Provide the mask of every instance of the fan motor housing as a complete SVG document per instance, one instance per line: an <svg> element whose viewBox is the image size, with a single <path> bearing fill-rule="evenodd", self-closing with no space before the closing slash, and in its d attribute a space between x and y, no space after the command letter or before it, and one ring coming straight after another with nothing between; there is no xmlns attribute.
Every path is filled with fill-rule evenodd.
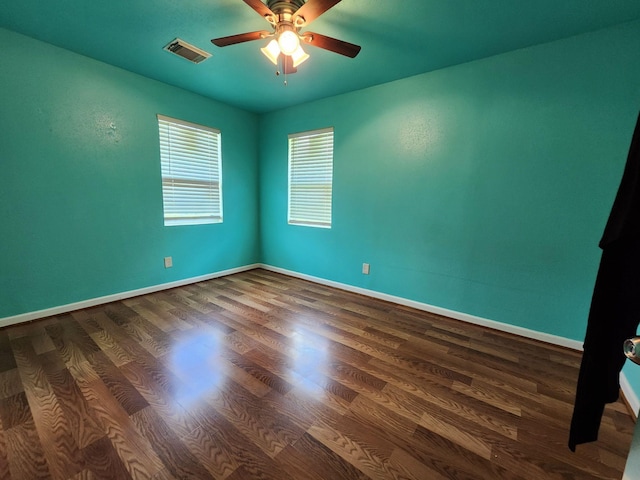
<svg viewBox="0 0 640 480"><path fill-rule="evenodd" d="M267 5L274 14L279 15L287 13L292 14L298 10L306 2L303 0L268 0Z"/></svg>

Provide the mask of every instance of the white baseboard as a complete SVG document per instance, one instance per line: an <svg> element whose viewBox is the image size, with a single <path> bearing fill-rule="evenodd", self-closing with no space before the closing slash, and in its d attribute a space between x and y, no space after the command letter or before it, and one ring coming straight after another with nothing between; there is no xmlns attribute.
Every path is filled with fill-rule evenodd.
<svg viewBox="0 0 640 480"><path fill-rule="evenodd" d="M254 269L261 268L290 276L307 280L317 283L410 307L473 324L486 327L582 352L582 342L566 338L495 321L447 309L408 299L304 274L265 264L253 264L244 266L195 277L95 298L69 304L8 317L0 318L0 328L16 324L56 315L111 302L195 283ZM637 417L640 406L640 400L629 383L625 375L620 373L620 383L623 394L630 407Z"/></svg>
<svg viewBox="0 0 640 480"><path fill-rule="evenodd" d="M620 384L622 392L629 407L637 419L640 408L640 400L638 396L631 386L624 372L620 372Z"/></svg>
<svg viewBox="0 0 640 480"><path fill-rule="evenodd" d="M582 342L521 327L503 323L423 303L375 291L353 286L268 265L262 264L261 268L279 273L352 292L433 313L469 323L509 333L582 352L583 350ZM637 419L640 408L640 401L623 372L620 373L620 384L622 393Z"/></svg>
<svg viewBox="0 0 640 480"><path fill-rule="evenodd" d="M307 280L317 283L379 299L429 312L473 324L482 326L536 340L576 350L582 351L582 342L558 336L540 332L471 315L404 298L333 281L263 264L260 268Z"/></svg>
<svg viewBox="0 0 640 480"><path fill-rule="evenodd" d="M8 317L0 318L0 328L16 324L82 309L120 300L195 283L254 269L260 268L261 264L252 264L244 266L216 272L204 275L138 289L104 296L64 305L26 313Z"/></svg>

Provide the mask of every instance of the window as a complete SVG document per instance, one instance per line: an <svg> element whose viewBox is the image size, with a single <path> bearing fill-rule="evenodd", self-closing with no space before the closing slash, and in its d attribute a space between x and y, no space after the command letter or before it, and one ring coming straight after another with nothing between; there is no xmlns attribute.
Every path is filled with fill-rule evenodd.
<svg viewBox="0 0 640 480"><path fill-rule="evenodd" d="M164 226L216 223L222 222L221 143L221 134L218 130L163 116L158 114L162 178Z"/></svg>
<svg viewBox="0 0 640 480"><path fill-rule="evenodd" d="M292 224L326 228L331 228L332 179L333 167L333 128L322 129L289 135L289 181L288 204L288 223Z"/></svg>

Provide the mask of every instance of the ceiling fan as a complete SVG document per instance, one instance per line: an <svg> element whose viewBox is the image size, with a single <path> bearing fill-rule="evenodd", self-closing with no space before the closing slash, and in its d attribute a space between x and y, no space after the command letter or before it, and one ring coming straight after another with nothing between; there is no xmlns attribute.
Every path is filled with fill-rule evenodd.
<svg viewBox="0 0 640 480"><path fill-rule="evenodd" d="M245 42L270 38L273 39L260 51L276 65L282 59L282 68L285 74L295 73L298 66L310 56L302 49L301 44L307 44L343 55L354 59L361 50L360 46L313 32L299 32L305 27L322 14L342 0L285 0L267 0L266 4L259 0L242 0L269 22L274 30L270 32L265 30L249 32L214 39L210 41L219 48Z"/></svg>

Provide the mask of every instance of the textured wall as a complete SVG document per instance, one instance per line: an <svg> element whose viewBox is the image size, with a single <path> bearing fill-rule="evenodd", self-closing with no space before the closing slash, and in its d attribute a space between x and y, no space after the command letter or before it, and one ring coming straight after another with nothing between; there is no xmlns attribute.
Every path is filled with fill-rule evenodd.
<svg viewBox="0 0 640 480"><path fill-rule="evenodd" d="M1 235L0 317L26 312L227 269L256 261L581 341L600 251L596 246L619 182L638 105L640 28L637 22L430 73L262 116L259 120L260 145L255 139L259 121L253 115L0 29L5 47L0 80L2 103L0 156L6 181L0 191ZM221 225L163 228L155 113L161 113L220 128L223 133L223 158L225 222ZM286 139L288 133L334 125L336 148L333 229L323 230L286 225ZM174 256L174 269L164 270L161 257ZM258 148L260 152L260 213L258 217ZM360 274L362 261L372 264L370 276ZM27 61L22 55L27 47L32 55Z"/></svg>
<svg viewBox="0 0 640 480"><path fill-rule="evenodd" d="M600 252L597 245L620 179L640 101L640 24L635 22L553 43L537 46L261 116L261 222L263 261L271 265L571 339L582 340ZM333 229L325 230L287 225L287 133L330 126L335 128ZM363 261L371 264L370 276L360 274Z"/></svg>
<svg viewBox="0 0 640 480"><path fill-rule="evenodd" d="M0 41L3 47L0 75L0 160L2 175L0 202L0 318L201 275L258 262L259 252L257 209L257 117L253 115L16 34L0 28ZM215 225L163 227L161 180L156 113L216 127L222 131L224 223ZM166 270L162 262L165 256L173 256L174 267Z"/></svg>

